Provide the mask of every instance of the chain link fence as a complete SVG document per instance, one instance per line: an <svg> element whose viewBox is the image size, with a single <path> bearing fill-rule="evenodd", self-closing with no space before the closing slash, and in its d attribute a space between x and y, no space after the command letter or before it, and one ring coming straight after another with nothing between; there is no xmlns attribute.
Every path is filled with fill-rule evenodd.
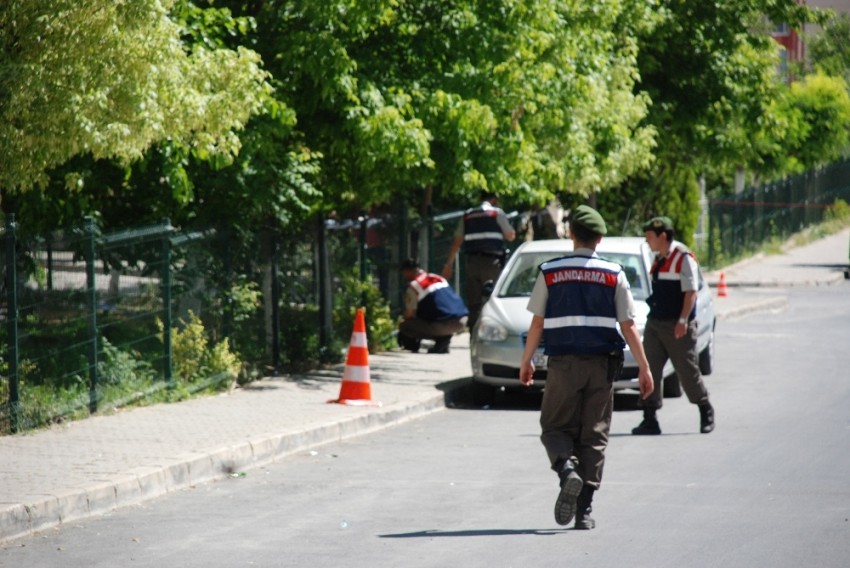
<svg viewBox="0 0 850 568"><path fill-rule="evenodd" d="M708 267L721 266L756 251L765 243L775 239L784 239L801 230L823 221L825 212L839 201L850 202L850 159L772 184L750 188L732 197L709 200L709 213Z"/></svg>
<svg viewBox="0 0 850 568"><path fill-rule="evenodd" d="M203 313L202 303L209 301L201 271L194 269L200 265L209 266L203 247L192 246L210 237L198 234L180 234L167 222L103 236L91 218L77 227L38 238L19 238L17 224L11 215L4 226L2 327L0 331L2 346L0 430L14 432L121 406L176 386L174 371L182 372L186 390L196 390L212 380L224 380L221 351L191 344L189 335L172 336L177 316L191 320L195 312ZM172 359L176 338L182 357L176 364Z"/></svg>

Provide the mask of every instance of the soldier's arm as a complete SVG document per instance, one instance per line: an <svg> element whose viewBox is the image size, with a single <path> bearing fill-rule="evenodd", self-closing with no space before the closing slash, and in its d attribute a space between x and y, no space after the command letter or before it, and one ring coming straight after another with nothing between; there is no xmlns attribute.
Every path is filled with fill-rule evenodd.
<svg viewBox="0 0 850 568"><path fill-rule="evenodd" d="M644 400L651 394L654 388L652 375L650 370L648 361L646 357L638 330L633 320L619 321L622 333L625 340L628 345L635 360L638 363L639 371L638 379L641 396Z"/></svg>
<svg viewBox="0 0 850 568"><path fill-rule="evenodd" d="M526 340L526 345L522 356L520 368L520 382L527 387L533 384L533 376L535 369L532 359L542 336L543 330L543 317L534 314L531 322Z"/></svg>

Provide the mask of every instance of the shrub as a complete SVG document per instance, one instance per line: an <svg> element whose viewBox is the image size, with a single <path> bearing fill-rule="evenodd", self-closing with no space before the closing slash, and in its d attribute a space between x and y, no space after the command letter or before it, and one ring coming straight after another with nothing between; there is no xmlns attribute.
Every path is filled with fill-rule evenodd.
<svg viewBox="0 0 850 568"><path fill-rule="evenodd" d="M180 320L181 327L172 329L172 369L176 380L186 384L199 384L203 387L206 382L233 381L237 378L241 366L238 356L230 351L229 343L226 338L210 347L203 323L193 312L189 311L189 322ZM158 323L162 331L162 323Z"/></svg>
<svg viewBox="0 0 850 568"><path fill-rule="evenodd" d="M147 362L138 360L135 356L112 345L106 338L101 338L101 357L98 362L98 375L100 384L111 385L116 385L153 379L156 374L151 365Z"/></svg>
<svg viewBox="0 0 850 568"><path fill-rule="evenodd" d="M396 328L396 324L391 315L391 309L387 301L382 295L379 289L370 282L363 282L359 277L359 271L355 269L342 275L339 288L334 298L335 307L333 312L334 332L336 337L341 339L350 337L357 308L361 307L365 309L366 328L369 351L373 353L383 351L392 348L394 341L394 332Z"/></svg>
<svg viewBox="0 0 850 568"><path fill-rule="evenodd" d="M318 309L315 305L288 305L281 308L280 316L281 324L281 363L288 372L301 372L319 366L323 363L335 363L341 360L339 354L341 344L338 337L332 340L332 348L325 352L321 348L318 330L320 325Z"/></svg>
<svg viewBox="0 0 850 568"><path fill-rule="evenodd" d="M840 224L844 224L850 221L850 205L845 201L841 199L836 199L834 203L825 210L825 221L830 222L835 222Z"/></svg>

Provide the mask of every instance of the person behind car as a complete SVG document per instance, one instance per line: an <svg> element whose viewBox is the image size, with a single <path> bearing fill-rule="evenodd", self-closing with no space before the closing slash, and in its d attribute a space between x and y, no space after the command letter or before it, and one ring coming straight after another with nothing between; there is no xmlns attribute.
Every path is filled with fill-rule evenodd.
<svg viewBox="0 0 850 568"><path fill-rule="evenodd" d="M424 271L413 258L403 261L401 268L402 275L408 286L405 295L405 306L397 338L399 346L413 352L418 352L422 338L434 340L434 346L427 351L431 353L449 353L450 342L454 334L463 330L467 322L468 311L462 299L442 276Z"/></svg>
<svg viewBox="0 0 850 568"><path fill-rule="evenodd" d="M594 251L608 230L602 216L591 207L582 204L570 216L570 235L574 244L574 251L565 256L542 263L527 307L533 315L520 365L520 382L531 387L535 369L533 357L542 338L548 360L547 375L540 415L541 440L554 471L558 474L560 489L555 506L555 521L565 526L575 517L575 529L593 529L596 523L590 516L592 499L601 482L613 406L613 381L619 378L623 363L623 348L628 344L639 367L638 379L641 395L646 398L653 389L653 380L634 320L636 315L635 304L621 265L600 258Z"/></svg>
<svg viewBox="0 0 850 568"><path fill-rule="evenodd" d="M510 224L504 211L498 207L498 197L492 192L481 190L481 205L466 211L457 226L447 259L441 274L446 278L452 278L455 258L461 246L465 256L465 276L464 295L469 308L468 326L471 330L475 325L484 303L484 284L488 281L495 281L499 276L506 260L505 242L513 241L516 237L516 232Z"/></svg>
<svg viewBox="0 0 850 568"><path fill-rule="evenodd" d="M643 421L631 431L635 435L660 435L661 431L656 412L662 407L663 395L661 385L663 368L669 358L690 402L698 405L700 416L700 432L707 433L713 431L715 424L714 410L709 400L709 395L702 379L698 362L696 309L698 267L695 257L682 243L675 241L673 224L669 217L660 216L649 220L643 227L647 243L656 256L651 270L652 293L647 300L650 309L644 333L643 344L653 374L657 382L652 396L640 402L643 408Z"/></svg>

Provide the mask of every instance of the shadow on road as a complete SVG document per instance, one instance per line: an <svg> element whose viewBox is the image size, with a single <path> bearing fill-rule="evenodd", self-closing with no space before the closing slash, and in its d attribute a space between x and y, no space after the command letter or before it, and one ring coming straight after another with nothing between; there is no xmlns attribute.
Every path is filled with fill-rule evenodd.
<svg viewBox="0 0 850 568"><path fill-rule="evenodd" d="M572 529L482 529L480 530L444 531L434 530L428 530L405 533L389 534L377 535L381 538L422 538L445 537L465 537L488 536L520 536L527 535L550 536L560 534Z"/></svg>
<svg viewBox="0 0 850 568"><path fill-rule="evenodd" d="M497 392L492 403L488 405L482 406L475 403L471 378L463 378L439 384L436 387L444 393L446 407L455 409L468 410L502 410L525 411L539 411L543 395L543 391L539 389L504 389ZM614 411L633 411L638 410L638 394L628 391L616 393L614 397Z"/></svg>

